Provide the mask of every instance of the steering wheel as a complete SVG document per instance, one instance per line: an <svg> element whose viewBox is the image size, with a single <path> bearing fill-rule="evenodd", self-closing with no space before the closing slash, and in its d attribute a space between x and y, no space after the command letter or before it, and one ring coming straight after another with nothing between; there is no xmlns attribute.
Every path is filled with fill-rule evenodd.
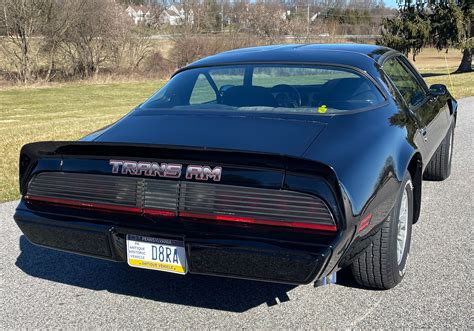
<svg viewBox="0 0 474 331"><path fill-rule="evenodd" d="M277 106L278 107L296 108L301 106L302 102L301 96L298 90L294 87L290 85L284 84L280 84L273 86L270 90L271 93L275 93L277 94L275 98Z"/></svg>

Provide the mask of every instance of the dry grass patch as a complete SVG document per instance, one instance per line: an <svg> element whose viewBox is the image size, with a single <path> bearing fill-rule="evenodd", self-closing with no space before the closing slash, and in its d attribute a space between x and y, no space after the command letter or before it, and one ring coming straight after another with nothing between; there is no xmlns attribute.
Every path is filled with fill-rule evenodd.
<svg viewBox="0 0 474 331"><path fill-rule="evenodd" d="M453 72L457 69L461 61L462 56L462 52L457 49L450 49L447 53L443 50L444 51L439 51L434 48L424 48L417 56L414 63L410 54L409 58L412 62L421 72L440 71L444 73Z"/></svg>

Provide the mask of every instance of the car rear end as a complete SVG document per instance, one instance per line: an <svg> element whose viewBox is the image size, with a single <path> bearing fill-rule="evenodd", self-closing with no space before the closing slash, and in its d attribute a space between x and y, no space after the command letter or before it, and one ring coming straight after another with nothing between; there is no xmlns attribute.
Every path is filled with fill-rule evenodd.
<svg viewBox="0 0 474 331"><path fill-rule="evenodd" d="M336 177L330 168L318 162L272 154L162 146L78 142L78 143L45 142L26 145L20 154L20 182L22 198L14 217L19 227L31 242L43 246L116 261L127 262L130 266L184 274L188 273L213 275L298 284L308 283L329 273L348 237L343 216L343 204Z"/></svg>

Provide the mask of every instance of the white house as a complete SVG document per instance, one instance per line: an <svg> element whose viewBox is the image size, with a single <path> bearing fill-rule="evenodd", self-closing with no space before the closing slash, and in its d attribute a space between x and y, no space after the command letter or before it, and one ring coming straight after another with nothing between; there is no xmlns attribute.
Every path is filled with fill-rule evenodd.
<svg viewBox="0 0 474 331"><path fill-rule="evenodd" d="M126 12L131 18L134 22L136 25L140 23L150 24L153 19L152 15L152 11L149 7L141 5L139 6L131 5L127 7Z"/></svg>
<svg viewBox="0 0 474 331"><path fill-rule="evenodd" d="M174 5L172 5L165 9L160 15L158 19L160 24L165 24L173 26L178 26L183 24L187 21L188 23L193 24L194 20L193 19L193 14L192 10L188 11L188 16L183 8L179 8Z"/></svg>

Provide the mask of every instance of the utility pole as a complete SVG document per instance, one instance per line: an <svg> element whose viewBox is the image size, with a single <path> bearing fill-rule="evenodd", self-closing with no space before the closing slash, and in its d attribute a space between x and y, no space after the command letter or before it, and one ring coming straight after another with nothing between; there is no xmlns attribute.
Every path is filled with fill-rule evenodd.
<svg viewBox="0 0 474 331"><path fill-rule="evenodd" d="M221 31L223 34L224 30L224 0L221 0Z"/></svg>
<svg viewBox="0 0 474 331"><path fill-rule="evenodd" d="M310 5L309 0L307 0L307 34L309 37L310 29Z"/></svg>

